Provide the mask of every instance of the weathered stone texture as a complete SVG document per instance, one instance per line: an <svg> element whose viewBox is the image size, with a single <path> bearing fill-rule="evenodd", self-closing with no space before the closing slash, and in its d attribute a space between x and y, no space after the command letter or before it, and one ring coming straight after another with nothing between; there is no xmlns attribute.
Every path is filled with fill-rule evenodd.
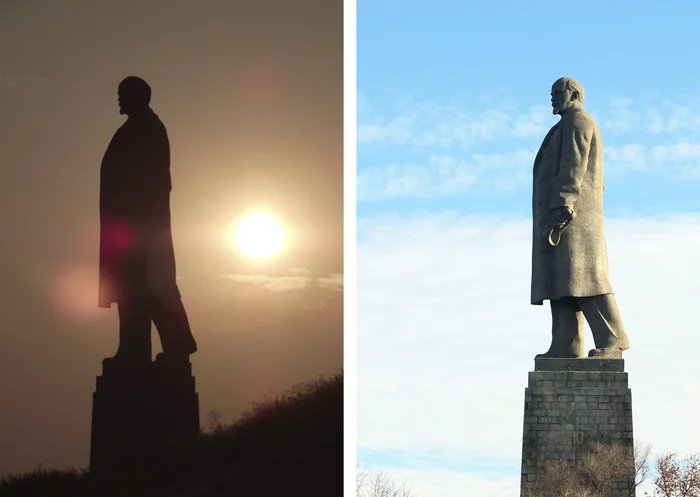
<svg viewBox="0 0 700 497"><path fill-rule="evenodd" d="M521 496L527 496L526 488L533 488L542 470L543 464L548 461L569 461L573 464L580 464L598 442L608 443L617 442L633 447L633 425L631 391L628 386L627 372L620 372L622 359L607 359L617 363L598 367L603 371L591 370L592 363L584 364L589 359L557 359L557 371L541 370L530 372L528 386L525 391ZM629 496L629 480L618 482L618 492L609 497ZM564 362L570 363L567 370L560 370ZM544 368L542 361L538 361L537 367Z"/></svg>

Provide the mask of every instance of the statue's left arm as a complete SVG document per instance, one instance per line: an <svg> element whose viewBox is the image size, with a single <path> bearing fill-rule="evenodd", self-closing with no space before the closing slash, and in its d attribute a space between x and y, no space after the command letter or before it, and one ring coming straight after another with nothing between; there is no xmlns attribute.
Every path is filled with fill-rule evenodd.
<svg viewBox="0 0 700 497"><path fill-rule="evenodd" d="M556 191L552 198L551 209L557 211L565 208L571 214L575 212L575 205L580 193L582 182L587 169L592 140L595 130L595 126L589 115L579 111L561 130L562 136L562 146L560 162L555 184Z"/></svg>

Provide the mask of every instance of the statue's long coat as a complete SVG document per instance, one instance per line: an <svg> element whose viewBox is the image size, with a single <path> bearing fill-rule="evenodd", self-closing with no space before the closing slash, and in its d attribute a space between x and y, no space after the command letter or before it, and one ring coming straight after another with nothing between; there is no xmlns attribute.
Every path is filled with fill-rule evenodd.
<svg viewBox="0 0 700 497"><path fill-rule="evenodd" d="M180 298L176 283L176 271L171 229L169 198L171 189L169 140L166 129L156 114L149 109L147 113L138 117L130 117L117 131L111 141L102 161L100 180L100 242L98 307L111 307L112 303L140 298L146 295L155 295L163 299Z"/></svg>
<svg viewBox="0 0 700 497"><path fill-rule="evenodd" d="M609 277L607 249L604 235L603 206L604 179L603 174L603 148L598 126L584 109L573 109L560 120L548 133L536 157L533 172L533 225L531 303L540 306L543 301L568 297L584 297L612 293ZM575 217L563 234L559 246L550 246L543 234L545 226L551 220L553 208L567 206L574 211Z"/></svg>

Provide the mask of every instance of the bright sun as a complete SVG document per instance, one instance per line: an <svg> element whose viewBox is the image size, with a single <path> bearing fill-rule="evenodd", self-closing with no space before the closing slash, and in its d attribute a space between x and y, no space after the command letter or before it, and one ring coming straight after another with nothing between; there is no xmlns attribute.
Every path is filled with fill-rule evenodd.
<svg viewBox="0 0 700 497"><path fill-rule="evenodd" d="M271 257L281 249L284 242L284 232L280 224L273 216L265 213L255 213L249 215L238 224L234 229L232 233L232 240L239 249L249 256L256 259L262 259Z"/></svg>

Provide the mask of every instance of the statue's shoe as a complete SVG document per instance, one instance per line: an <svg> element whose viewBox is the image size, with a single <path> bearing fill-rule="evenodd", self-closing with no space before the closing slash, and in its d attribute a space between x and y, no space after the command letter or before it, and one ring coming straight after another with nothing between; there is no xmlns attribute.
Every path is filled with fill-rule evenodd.
<svg viewBox="0 0 700 497"><path fill-rule="evenodd" d="M547 351L549 352L535 355L535 359L549 358L568 359L574 359L582 357L573 353L569 353L559 354Z"/></svg>
<svg viewBox="0 0 700 497"><path fill-rule="evenodd" d="M125 361L120 357L122 356L114 355L116 356L105 358L103 359L102 364L104 366L109 367L115 365L120 365L124 363Z"/></svg>
<svg viewBox="0 0 700 497"><path fill-rule="evenodd" d="M150 360L147 358L142 358L140 359L117 353L114 357L103 358L102 364L103 374L108 375L119 374L117 375L128 374L141 374L145 372L150 365Z"/></svg>
<svg viewBox="0 0 700 497"><path fill-rule="evenodd" d="M161 364L165 364L180 365L189 363L189 354L181 353L172 353L174 352L166 353L162 352L156 355L155 362Z"/></svg>
<svg viewBox="0 0 700 497"><path fill-rule="evenodd" d="M104 358L102 362L103 366L127 366L127 367L131 366L146 365L150 363L150 360L145 359L141 360L122 354L118 353L111 357Z"/></svg>
<svg viewBox="0 0 700 497"><path fill-rule="evenodd" d="M616 345L608 347L600 348L596 348L589 351L588 357L618 358L622 358L622 352L628 349L630 345L626 345L620 346Z"/></svg>

